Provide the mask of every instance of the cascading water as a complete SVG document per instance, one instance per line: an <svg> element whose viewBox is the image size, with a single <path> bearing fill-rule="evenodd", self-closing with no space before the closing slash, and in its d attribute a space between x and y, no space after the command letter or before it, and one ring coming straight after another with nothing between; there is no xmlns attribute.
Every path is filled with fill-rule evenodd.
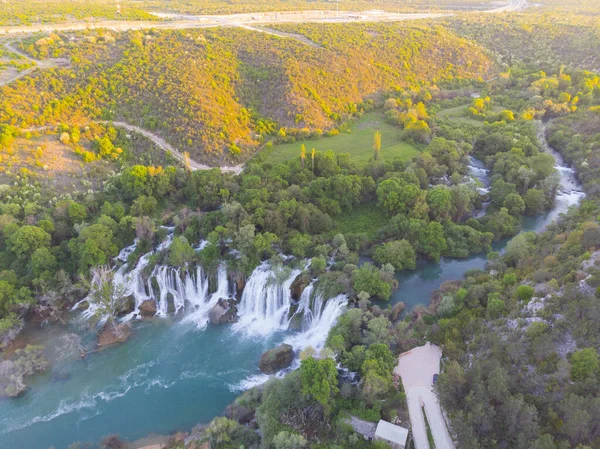
<svg viewBox="0 0 600 449"><path fill-rule="evenodd" d="M325 301L323 297L320 293L313 294L312 287L307 294L309 307L304 313L302 321L302 331L287 338L285 342L297 349L301 349L310 346L318 350L323 348L328 334L340 315L344 312L348 299L346 295L339 295ZM302 293L308 291L312 284ZM311 301L310 296L313 296L311 305ZM300 307L297 312L300 313Z"/></svg>
<svg viewBox="0 0 600 449"><path fill-rule="evenodd" d="M200 329L205 328L208 323L208 314L211 308L215 306L220 299L228 299L231 295L226 266L222 264L218 267L217 274L217 290L213 293L209 295L209 284L208 279L203 272L202 268L198 267L195 277L187 275L182 289L185 294L184 302L187 301L193 308L192 312L185 317L182 322L187 323L192 322Z"/></svg>
<svg viewBox="0 0 600 449"><path fill-rule="evenodd" d="M277 275L266 262L254 270L244 289L238 309L239 322L234 325L235 329L249 335L259 335L266 336L277 330L284 330L288 328L290 311L292 304L292 300L290 287L293 282L302 271L293 269L288 277L281 283L277 282Z"/></svg>
<svg viewBox="0 0 600 449"><path fill-rule="evenodd" d="M485 164L481 161L473 157L469 156L469 162L468 167L471 178L478 181L479 185L477 191L481 197L488 197L490 181L489 178L489 170L485 168ZM485 215L490 201L484 201L481 208L475 212L475 219Z"/></svg>

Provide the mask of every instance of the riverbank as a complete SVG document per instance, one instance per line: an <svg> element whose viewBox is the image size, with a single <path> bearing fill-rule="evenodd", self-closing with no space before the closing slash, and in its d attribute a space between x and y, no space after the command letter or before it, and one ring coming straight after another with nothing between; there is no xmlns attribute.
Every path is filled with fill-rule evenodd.
<svg viewBox="0 0 600 449"><path fill-rule="evenodd" d="M194 311L175 315L164 314L163 318L133 322L134 334L129 342L85 358L59 361L50 373L37 377L26 397L0 403L0 444L12 445L25 443L29 449L46 449L48 441L60 448L77 440L94 443L107 434L117 433L131 441L151 432L169 434L175 431L189 429L199 422L207 422L221 413L239 392L269 379L257 369L259 357L266 350L288 340L297 349L323 341L343 306L342 301L333 302L326 319L327 326L312 326L305 333L291 330L281 320L290 311L291 301L280 302L282 291L276 285L271 291L267 287L268 276L259 270L255 280L247 284L246 321L221 327L205 327L205 319L212 296L198 296ZM468 269L485 267L485 254L464 260L443 259L440 264L420 263L415 271L398 273L403 283L391 302L402 300L412 307L427 297L446 280L460 279ZM564 201L557 201L555 210L550 214L530 220L524 229L543 229L556 216L581 199L565 188ZM257 298L270 298L275 308L251 308ZM158 309L168 309L166 294L158 303ZM193 291L200 292L197 276L190 286L195 283ZM229 290L218 295L230 296ZM268 316L263 314L266 309L272 310ZM49 337L46 342L57 347ZM177 299L185 304L186 296ZM226 288L227 282L216 289Z"/></svg>

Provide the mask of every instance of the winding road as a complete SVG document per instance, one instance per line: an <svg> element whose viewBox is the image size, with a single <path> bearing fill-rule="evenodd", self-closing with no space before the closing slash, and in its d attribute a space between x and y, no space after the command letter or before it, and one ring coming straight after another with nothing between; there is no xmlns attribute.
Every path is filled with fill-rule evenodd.
<svg viewBox="0 0 600 449"><path fill-rule="evenodd" d="M129 131L138 133L153 141L162 150L170 152L174 157L186 165L186 159L183 153L175 148L160 137L140 127L123 122L117 121L97 121L97 123L104 124L112 124L112 125ZM243 170L245 164L240 164L236 166L220 166L221 172L227 172L239 175ZM218 167L213 167L199 163L190 159L189 163L191 170L209 170Z"/></svg>
<svg viewBox="0 0 600 449"><path fill-rule="evenodd" d="M4 47L9 51L34 64L34 66L4 80L0 80L0 87L6 85L30 74L37 69L45 69L63 67L69 66L69 61L63 58L59 58L43 60L38 60L34 59L30 56L13 46L13 42L5 42Z"/></svg>

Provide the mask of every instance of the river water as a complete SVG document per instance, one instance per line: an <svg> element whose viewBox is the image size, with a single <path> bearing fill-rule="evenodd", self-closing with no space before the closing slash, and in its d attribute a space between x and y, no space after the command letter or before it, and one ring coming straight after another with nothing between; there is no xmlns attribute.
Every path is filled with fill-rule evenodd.
<svg viewBox="0 0 600 449"><path fill-rule="evenodd" d="M266 277L262 267L255 272L252 293L249 288L244 309L246 313L240 324L216 327L197 325L206 321L171 316L135 322L135 334L127 343L90 355L84 361L77 357L56 362L60 345L56 339L66 331L58 325L31 334L32 341L47 345L49 358L55 362L51 372L36 377L27 393L18 399L0 401L0 449L63 449L75 441L96 443L105 435L116 434L133 441L152 432L165 434L180 430L188 430L198 423L207 422L220 413L242 391L267 379L256 368L262 352L284 341L292 343L296 347L322 344L329 328L343 309L343 298L336 298L310 319L304 332L287 330L281 318L290 306L288 298L273 286L261 282L260 276ZM467 270L485 268L486 255L478 255L465 259L442 259L440 263L420 262L416 270L397 273L401 288L393 294L391 302L403 301L409 310L418 304L427 305L433 291L446 281L460 279ZM571 206L578 204L584 195L573 171L565 165L563 159L543 141L546 150L555 156L560 177L560 188L554 209L546 215L523 220L522 230L539 232ZM249 302L251 295L269 297L268 316L256 316L257 312ZM506 242L500 242L494 249L501 250ZM483 181L481 171L472 175ZM83 334L93 345L91 334ZM71 331L82 333L70 323ZM301 308L312 304L309 299ZM482 169L476 160L473 166ZM205 297L206 305L212 300Z"/></svg>

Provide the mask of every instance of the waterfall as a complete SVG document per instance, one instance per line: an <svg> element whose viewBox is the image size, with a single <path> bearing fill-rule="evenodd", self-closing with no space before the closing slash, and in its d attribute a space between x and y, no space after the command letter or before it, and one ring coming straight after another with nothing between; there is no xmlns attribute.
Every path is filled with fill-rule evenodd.
<svg viewBox="0 0 600 449"><path fill-rule="evenodd" d="M311 346L318 350L323 348L330 329L336 322L338 318L345 310L347 303L347 296L342 294L329 299L325 301L323 297L319 292L313 295L312 306L304 313L301 332L291 336L284 341L291 345L296 349L302 349ZM308 298L312 294L313 288L309 293L307 293ZM309 290L312 284L304 290ZM297 312L300 313L300 306ZM304 297L304 291L302 296Z"/></svg>
<svg viewBox="0 0 600 449"><path fill-rule="evenodd" d="M238 305L238 321L232 328L249 336L269 336L275 332L288 330L293 317L301 317L301 330L289 338L297 351L309 345L319 348L323 347L328 331L343 311L347 301L346 296L341 295L326 301L321 294L316 293L315 281L311 282L303 291L297 303L292 299L291 285L302 272L297 268L286 273L273 268L265 261L255 269L247 282ZM136 243L122 250L115 259L122 263L115 272L113 282L125 296L134 297L135 309L121 320L126 321L141 317L140 308L145 301L154 301L156 305L156 316L168 315L171 300L175 313L187 309L187 313L182 320L183 323L192 323L202 330L208 323L210 310L222 299L230 299L234 292L230 286L226 264L219 265L217 272L217 290L210 295L208 277L201 266L183 273L182 269L164 265L156 265L145 282L143 273L148 267L153 255L168 248L174 238L172 233L157 248L141 256L131 271L126 260L136 249ZM91 318L96 312L96 308L91 304L82 314L84 318Z"/></svg>
<svg viewBox="0 0 600 449"><path fill-rule="evenodd" d="M312 320L313 314L311 307L312 294L314 289L314 282L311 282L303 291L299 300L298 308L294 316L302 316L302 329L306 328Z"/></svg>
<svg viewBox="0 0 600 449"><path fill-rule="evenodd" d="M292 270L289 276L281 283L276 282L276 274L267 263L263 263L254 270L244 289L238 309L239 322L234 325L235 329L249 335L260 335L265 336L277 330L284 330L288 328L289 320L289 314L292 304L292 300L290 286L301 272L300 270Z"/></svg>

